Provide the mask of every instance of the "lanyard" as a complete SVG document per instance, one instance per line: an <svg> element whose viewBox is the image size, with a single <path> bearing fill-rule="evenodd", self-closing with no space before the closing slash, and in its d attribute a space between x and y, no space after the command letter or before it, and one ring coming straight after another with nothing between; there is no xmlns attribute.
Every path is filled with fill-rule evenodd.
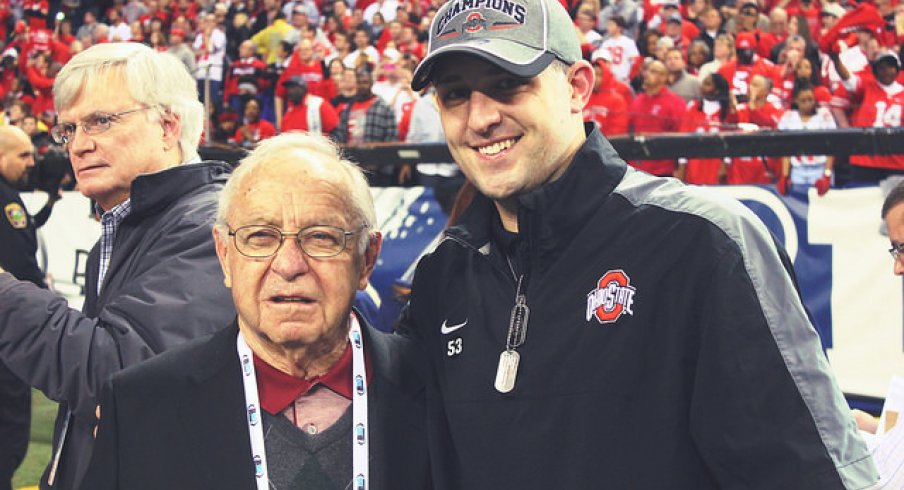
<svg viewBox="0 0 904 490"><path fill-rule="evenodd" d="M353 414L352 433L353 490L366 490L369 477L367 421L368 408L366 371L364 358L363 337L360 326L355 315L351 313L350 318L349 340L352 346L353 390L352 408ZM240 331L237 337L237 350L242 369L248 428L251 445L253 463L258 490L269 490L269 482L259 396L251 350Z"/></svg>

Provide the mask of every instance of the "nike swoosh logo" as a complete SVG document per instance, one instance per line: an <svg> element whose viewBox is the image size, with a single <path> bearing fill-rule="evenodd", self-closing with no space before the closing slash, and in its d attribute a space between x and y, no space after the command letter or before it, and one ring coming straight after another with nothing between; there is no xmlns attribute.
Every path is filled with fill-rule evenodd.
<svg viewBox="0 0 904 490"><path fill-rule="evenodd" d="M468 321L467 318L465 321L459 324L447 326L446 321L445 319L441 327L441 334L449 334L467 325Z"/></svg>

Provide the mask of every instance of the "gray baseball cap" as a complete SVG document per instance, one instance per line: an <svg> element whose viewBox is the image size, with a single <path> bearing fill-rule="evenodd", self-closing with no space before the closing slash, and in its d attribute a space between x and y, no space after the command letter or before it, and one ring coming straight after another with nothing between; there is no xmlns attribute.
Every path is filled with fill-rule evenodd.
<svg viewBox="0 0 904 490"><path fill-rule="evenodd" d="M411 86L418 91L432 81L433 67L438 59L448 54L463 53L475 55L517 76L528 78L538 75L556 58L570 65L583 57L572 19L558 0L451 0L443 5L434 18L429 31L428 54L415 70Z"/></svg>

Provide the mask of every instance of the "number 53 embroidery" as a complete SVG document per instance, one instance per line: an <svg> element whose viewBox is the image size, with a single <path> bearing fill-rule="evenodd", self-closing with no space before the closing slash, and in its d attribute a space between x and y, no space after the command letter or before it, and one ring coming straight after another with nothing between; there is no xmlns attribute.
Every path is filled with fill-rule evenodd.
<svg viewBox="0 0 904 490"><path fill-rule="evenodd" d="M448 341L447 344L447 357L453 357L459 355L462 351L462 338L458 337Z"/></svg>

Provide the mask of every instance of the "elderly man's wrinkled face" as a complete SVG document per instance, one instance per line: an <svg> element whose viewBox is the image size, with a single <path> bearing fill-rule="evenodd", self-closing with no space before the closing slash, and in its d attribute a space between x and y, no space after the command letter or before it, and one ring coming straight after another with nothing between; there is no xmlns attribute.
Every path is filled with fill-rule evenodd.
<svg viewBox="0 0 904 490"><path fill-rule="evenodd" d="M308 153L289 153L285 158L260 164L247 175L236 191L226 220L231 231L250 225L269 225L287 233L296 233L311 226L324 225L351 232L341 252L332 257L315 258L307 254L294 237L286 238L276 253L270 257L256 258L243 255L236 247L239 237L228 236L221 228L215 234L217 251L225 276L226 285L231 288L238 315L239 325L253 350L257 345L276 352L340 342L347 333L347 322L356 290L366 287L379 247L379 240L374 241L364 254L359 253L357 246L363 223L351 213L348 203L349 188L336 179L336 169L319 162L311 168L303 168L292 159L312 159ZM265 236L246 236L252 245ZM328 237L312 237L313 247Z"/></svg>
<svg viewBox="0 0 904 490"><path fill-rule="evenodd" d="M129 198L132 182L138 175L162 170L167 166L165 152L177 145L181 127L178 118L151 113L160 109L141 104L132 97L121 73L111 71L101 77L89 80L70 107L62 108L59 113L59 124L79 124L67 146L80 191L86 196L95 199L105 211ZM86 134L83 127L86 122L96 127L103 124L107 129Z"/></svg>

